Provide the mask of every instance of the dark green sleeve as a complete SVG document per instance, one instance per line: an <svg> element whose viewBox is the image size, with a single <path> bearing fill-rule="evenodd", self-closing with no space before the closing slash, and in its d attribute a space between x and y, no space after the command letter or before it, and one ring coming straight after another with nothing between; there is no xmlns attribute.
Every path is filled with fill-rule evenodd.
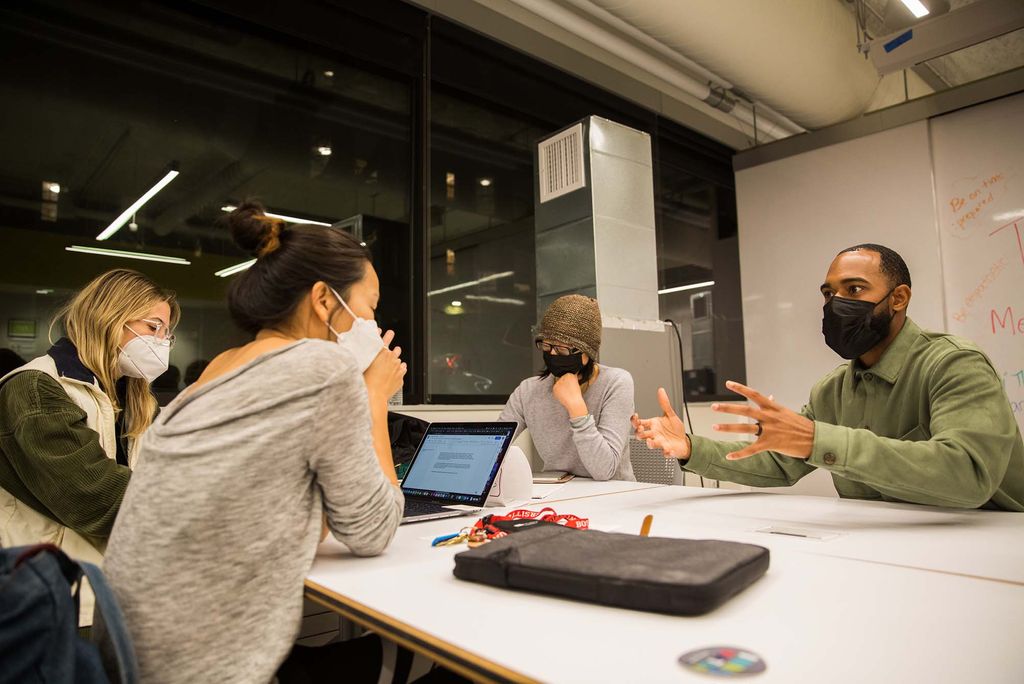
<svg viewBox="0 0 1024 684"><path fill-rule="evenodd" d="M845 478L868 485L887 496L907 502L952 507L979 508L993 498L1005 476L1013 454L1021 449L1019 432L999 377L985 357L976 351L959 350L944 356L927 374L930 421L925 427L929 438L916 441L883 437L867 430L817 423L812 454L808 462ZM1002 507L1017 510L1024 509L1018 493L1018 501L1004 496Z"/></svg>
<svg viewBox="0 0 1024 684"><path fill-rule="evenodd" d="M86 425L86 413L72 401L57 381L41 372L25 371L13 377L0 388L0 485L16 497L37 510L92 540L105 541L109 535L130 477L130 470L107 457L99 442L99 435Z"/></svg>
<svg viewBox="0 0 1024 684"><path fill-rule="evenodd" d="M689 460L679 462L683 468L704 477L756 487L773 487L790 486L815 469L803 460L768 451L740 460L730 461L725 458L727 454L737 451L749 445L750 441L719 441L697 436L691 436L691 455ZM814 413L809 403L800 413L814 421Z"/></svg>

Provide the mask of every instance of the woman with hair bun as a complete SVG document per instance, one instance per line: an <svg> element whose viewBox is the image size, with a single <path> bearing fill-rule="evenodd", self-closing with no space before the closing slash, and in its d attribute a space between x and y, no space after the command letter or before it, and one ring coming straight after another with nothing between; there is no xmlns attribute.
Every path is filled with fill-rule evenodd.
<svg viewBox="0 0 1024 684"><path fill-rule="evenodd" d="M53 543L71 557L99 564L137 459L139 438L149 427L158 409L149 384L166 369L180 312L174 293L161 287L140 272L118 268L92 279L53 319L62 324L66 335L54 342L48 352L0 378L0 546ZM81 594L80 625L92 624L93 595L87 589Z"/></svg>
<svg viewBox="0 0 1024 684"><path fill-rule="evenodd" d="M270 682L293 647L302 616L303 582L327 529L357 556L378 555L388 546L401 519L404 501L396 480L387 428L387 399L400 388L406 369L390 330L381 337L374 320L380 284L366 248L341 229L289 224L266 216L258 202L240 205L227 219L236 243L257 258L252 267L235 277L228 292L228 308L237 325L254 336L251 342L215 357L197 381L159 415L143 442L143 461L128 490L108 548L106 570L132 633L143 682ZM372 662L334 662L350 676L362 667L375 682L381 653L378 640Z"/></svg>

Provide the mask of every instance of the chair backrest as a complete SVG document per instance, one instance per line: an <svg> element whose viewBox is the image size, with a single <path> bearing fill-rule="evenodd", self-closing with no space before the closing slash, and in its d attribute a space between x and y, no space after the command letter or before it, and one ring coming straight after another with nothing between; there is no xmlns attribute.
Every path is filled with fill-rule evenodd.
<svg viewBox="0 0 1024 684"><path fill-rule="evenodd" d="M533 472L540 472L544 470L544 465L542 460L537 453L535 445L530 434L529 429L524 429L514 441L512 446L517 446L522 449L523 453L525 454Z"/></svg>
<svg viewBox="0 0 1024 684"><path fill-rule="evenodd" d="M683 485L683 474L677 459L665 458L662 451L648 447L646 443L631 436L629 443L630 459L634 475L639 482L643 482L670 485Z"/></svg>

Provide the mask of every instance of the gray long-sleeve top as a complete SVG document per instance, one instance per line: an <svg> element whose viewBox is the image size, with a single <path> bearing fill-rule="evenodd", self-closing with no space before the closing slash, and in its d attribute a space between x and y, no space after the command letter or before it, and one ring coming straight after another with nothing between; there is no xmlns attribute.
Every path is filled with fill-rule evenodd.
<svg viewBox="0 0 1024 684"><path fill-rule="evenodd" d="M335 343L306 339L265 355L173 401L144 435L139 464L133 475L109 541L104 567L124 612L139 660L141 681L178 682L270 682L299 632L304 580L313 561L325 511L329 528L355 555L375 555L385 550L400 521L404 503L401 491L387 480L374 453L366 386L351 354Z"/></svg>
<svg viewBox="0 0 1024 684"><path fill-rule="evenodd" d="M635 480L631 465L628 442L631 431L630 417L634 411L634 386L632 376L622 369L601 365L597 376L582 395L592 418L579 427L571 425L567 411L553 395L554 377L532 377L522 381L509 398L498 420L518 422L517 434L527 428L546 470L560 470L599 480Z"/></svg>

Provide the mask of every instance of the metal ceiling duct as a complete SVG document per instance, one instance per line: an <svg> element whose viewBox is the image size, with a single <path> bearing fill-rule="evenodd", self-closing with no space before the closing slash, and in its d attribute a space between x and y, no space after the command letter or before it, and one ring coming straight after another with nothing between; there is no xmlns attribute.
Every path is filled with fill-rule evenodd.
<svg viewBox="0 0 1024 684"><path fill-rule="evenodd" d="M873 66L857 49L858 33L855 17L837 0L780 0L752 2L705 0L589 0L595 4L734 84L756 101L761 101L803 127L819 128L854 118L867 110L881 78Z"/></svg>

